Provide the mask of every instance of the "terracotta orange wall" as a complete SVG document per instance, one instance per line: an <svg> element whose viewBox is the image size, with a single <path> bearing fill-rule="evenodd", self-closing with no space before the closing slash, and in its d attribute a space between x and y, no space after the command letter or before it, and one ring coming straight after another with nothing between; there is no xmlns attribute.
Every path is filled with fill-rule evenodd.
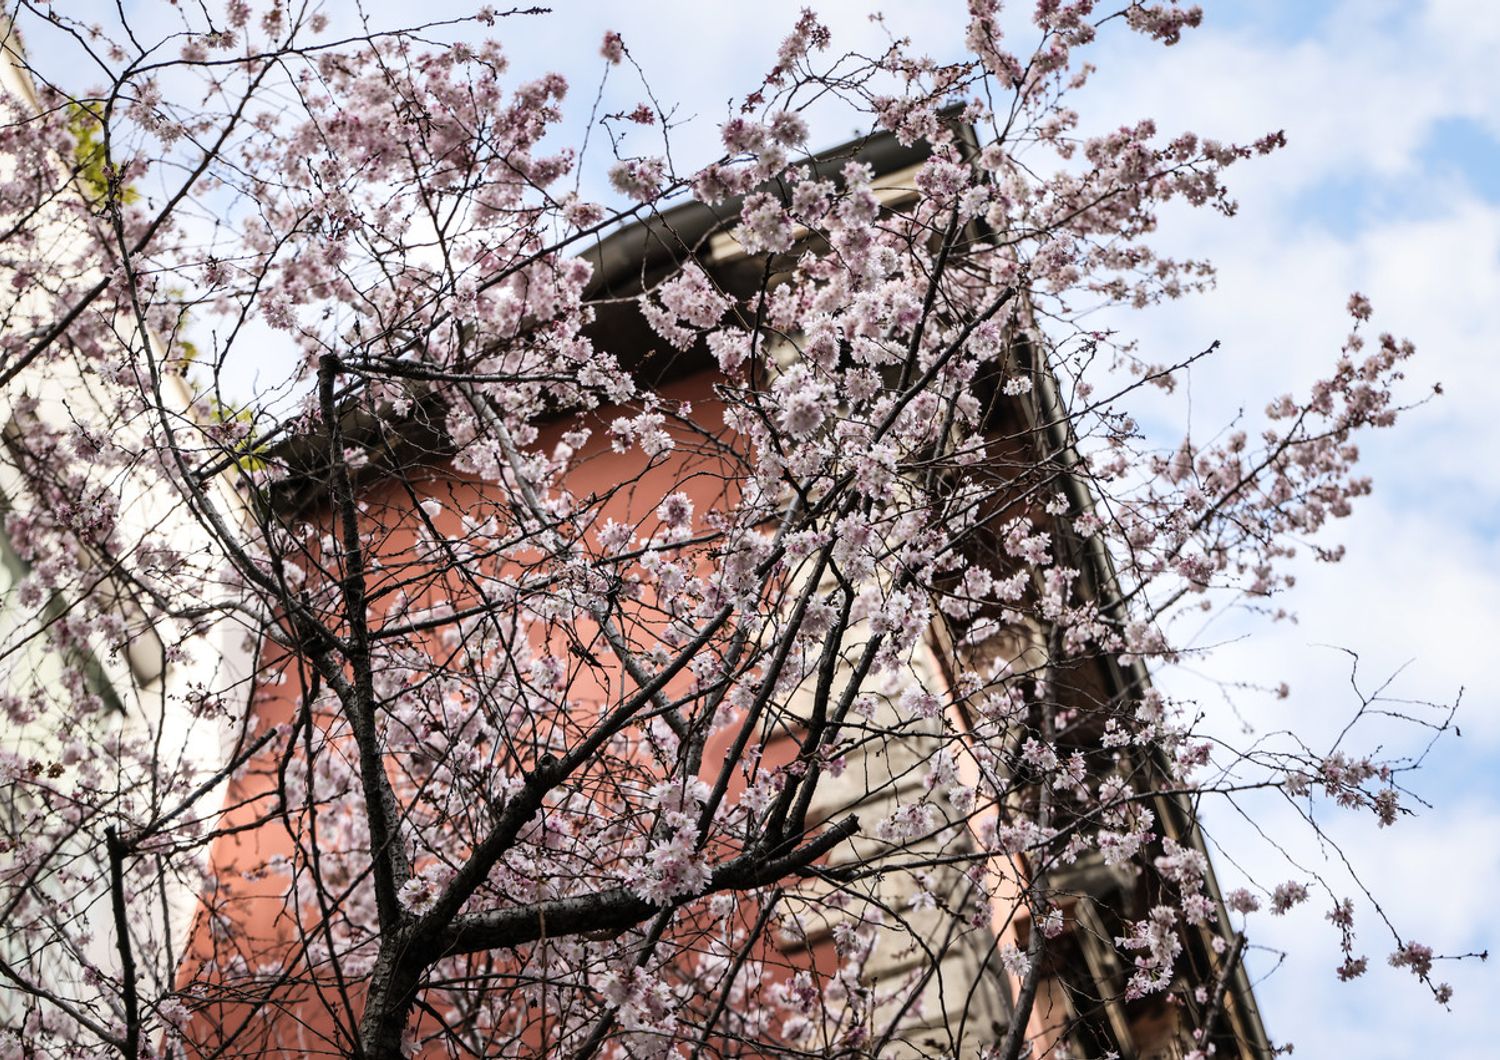
<svg viewBox="0 0 1500 1060"><path fill-rule="evenodd" d="M284 899L285 877L262 874L268 859L292 854L294 841L284 821L273 817L280 761L269 752L232 780L221 825L228 832L215 843L212 859L219 885L204 901L223 913L219 918L201 915L183 971L184 984L199 973L207 957L238 952L251 962L295 952L298 933L306 928ZM617 490L602 507L598 525L607 517L652 531L655 509L665 495L679 489L691 496L698 516L726 503L725 486L739 477L718 458L704 455L686 432L668 425L681 444L669 457L647 470L639 448L622 454L611 451L607 427L610 419L635 410L605 409L588 416L552 424L544 429L536 447L548 450L568 431L585 424L594 431L565 484L578 498ZM267 1018L247 1004L226 1005L199 1014L195 1035L233 1031L245 1023L242 1053L265 1056L306 1056L335 1054L334 1027L354 1025L361 1005L357 989L343 993L326 981L321 988L287 986L280 995L280 1012ZM415 501L431 497L444 506L435 521L439 530L457 537L462 514L478 512L502 499L499 487L439 465L411 478L411 482L379 481L362 490L368 524L381 538L376 550L396 562L409 563L416 535ZM260 726L290 725L298 715L307 668L283 652L270 651L254 699ZM721 425L722 407L712 392L716 377L705 372L663 389L668 401L691 401L694 421L714 429ZM826 940L796 954L782 954L769 940L760 956L774 975L788 975L799 966L825 974L836 968L837 957ZM711 784L736 732L732 725L716 735L705 756L705 777ZM570 690L570 698L586 701L619 694L581 667L582 686ZM793 758L796 743L784 737L766 748L763 760L770 766ZM378 622L382 607L372 608L372 621ZM679 692L689 678L680 674Z"/></svg>
<svg viewBox="0 0 1500 1060"><path fill-rule="evenodd" d="M185 987L198 975L214 981L219 975L203 970L205 960L241 958L251 966L296 954L307 911L296 910L285 900L286 876L265 872L268 861L293 854L294 838L285 821L276 816L280 757L268 751L231 780L220 825L225 832L215 843L210 857L217 885L203 897L207 908L199 917L180 977ZM535 447L549 450L566 431L585 425L594 431L565 484L577 497L615 492L601 508L598 526L607 518L639 525L645 534L655 527L654 510L666 494L680 489L691 497L698 515L724 505L726 484L739 476L693 446L694 437L669 423L667 428L682 444L665 459L648 469L639 448L622 454L611 450L607 426L614 417L636 411L616 408L547 426ZM192 1035L215 1046L218 1034L238 1034L235 1053L266 1056L336 1055L336 1025L352 1028L361 1007L357 988L343 994L330 982L321 989L288 985L276 993L277 1007L259 1011L249 1003L219 1005L198 1014ZM380 536L376 551L394 561L407 563L417 536L416 501L434 497L444 508L434 522L443 533L459 536L461 516L496 502L499 487L440 465L412 477L410 482L380 481L361 490L367 526ZM265 652L254 702L258 727L289 726L297 719L310 671L304 662L274 648ZM692 401L694 422L716 430L721 424L721 406L713 393L714 375L702 374L662 389L669 402ZM579 669L585 686L570 689L570 698L595 701L619 691L590 680L590 669ZM704 758L711 765L722 760L732 733L720 735ZM767 762L796 752L768 747ZM307 516L317 524L327 524L327 512ZM677 682L679 692L690 678L684 673ZM382 609L371 608L374 623Z"/></svg>

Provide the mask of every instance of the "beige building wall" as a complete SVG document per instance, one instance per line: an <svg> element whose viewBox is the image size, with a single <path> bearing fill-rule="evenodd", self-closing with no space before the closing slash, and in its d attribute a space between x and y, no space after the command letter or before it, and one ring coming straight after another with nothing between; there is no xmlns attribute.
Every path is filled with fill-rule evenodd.
<svg viewBox="0 0 1500 1060"><path fill-rule="evenodd" d="M115 988L121 962L109 899L105 828L128 832L133 822L178 805L216 773L241 737L248 701L256 630L245 616L181 621L142 607L113 566L127 574L139 542L168 544L212 586L220 570L216 546L149 458L105 468L81 458L68 470L87 486L109 492L118 507L122 556L95 556L80 586L45 595L40 607L21 589L30 571L0 533L0 692L37 704L34 721L20 724L0 718L0 753L23 770L35 764L46 773L48 798L65 814L76 784L103 790L92 802L116 808L119 813L82 811L71 837L31 836L0 854L0 951L10 973L0 977L0 1025L35 1029L38 1012L46 1028L65 1029L70 1022L57 1005L37 1004L28 986L40 986L65 1005L108 1026L122 1012ZM27 474L28 442L50 427L94 426L127 453L145 453L145 424L109 422L99 397L109 386L77 359L41 357L0 391L0 502L9 511L26 511L38 501ZM163 872L164 861L146 852L131 858L129 912L143 993L169 991L192 923L206 862L178 857L188 871ZM72 739L59 738L59 719L75 717L78 705L60 684L61 662L43 642L42 628L68 614L80 593L92 593L116 613L125 633L116 641L88 645L89 687L104 699L106 708L81 721ZM49 209L28 221L44 252L70 258L79 241L95 238L70 210ZM0 88L33 111L40 107L12 29L0 19ZM222 800L221 784L198 793L176 821L183 828L211 829ZM162 379L163 399L171 415L191 420L193 396L179 375ZM0 811L15 822L35 808L36 790L4 785ZM232 486L221 477L205 488L236 529L242 508ZM0 263L0 288L9 310L27 311L36 302ZM122 743L150 749L159 766L153 779L113 752ZM221 695L225 710L205 713L190 704L199 692ZM163 778L176 782L172 791L155 789ZM190 838L167 831L161 841Z"/></svg>

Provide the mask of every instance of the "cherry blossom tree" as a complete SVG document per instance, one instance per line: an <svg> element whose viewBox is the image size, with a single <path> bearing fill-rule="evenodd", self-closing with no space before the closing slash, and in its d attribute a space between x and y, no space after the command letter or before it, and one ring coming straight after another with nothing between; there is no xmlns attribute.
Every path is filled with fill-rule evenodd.
<svg viewBox="0 0 1500 1060"><path fill-rule="evenodd" d="M1263 395L1264 415L1164 450L1137 427L1137 402L1215 351L1154 356L1088 323L1101 305L1149 306L1211 284L1210 264L1159 256L1149 241L1168 202L1233 213L1225 171L1282 146L1279 133L1238 145L1140 122L1093 136L1073 109L1098 35L1138 32L1170 46L1202 16L1175 3L1039 0L1007 38L996 0L971 0L962 58L933 62L898 38L874 56L844 52L812 11L792 25L767 74L722 116L720 157L688 163L671 149L675 125L617 33L594 45L603 76L638 78L646 102L562 136L569 86L555 74L520 84L506 74L505 25L529 12L482 10L465 22L346 33L308 4L160 4L171 24L91 26L60 5L21 0L5 40L15 80L2 123L4 530L17 567L7 606L0 865L6 1055L706 1056L1105 1055L1154 1019L1194 1056L1265 1053L1241 960L1256 915L1326 900L1339 976L1357 977L1382 950L1447 1003L1431 950L1389 923L1355 924L1350 896L1304 869L1218 895L1197 815L1248 791L1280 791L1332 845L1334 805L1398 823L1411 762L1359 750L1363 719L1395 710L1366 695L1334 747L1258 739L1235 746L1148 677L1184 661L1184 616L1236 607L1281 612L1291 557L1350 508L1371 486L1357 471L1357 439L1398 419L1410 343L1369 332L1370 303L1353 295L1349 337L1309 393ZM291 378L257 396L226 392L221 373L271 344L285 351ZM858 115L869 135L815 155L807 115L833 105ZM73 49L69 76L28 66L21 43L44 35ZM1410 725L1445 729L1451 711L1401 707ZM128 679L145 644L161 667ZM1108 966L1076 978L1085 949Z"/></svg>

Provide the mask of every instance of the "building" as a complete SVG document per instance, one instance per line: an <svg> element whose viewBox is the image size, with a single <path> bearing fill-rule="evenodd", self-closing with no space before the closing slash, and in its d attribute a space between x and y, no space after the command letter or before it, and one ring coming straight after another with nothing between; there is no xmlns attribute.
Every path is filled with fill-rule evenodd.
<svg viewBox="0 0 1500 1060"><path fill-rule="evenodd" d="M1032 936L1031 914L1002 890L981 905L965 866L976 863L975 833L959 816L930 839L901 847L905 858L932 853L918 868L878 864L871 839L862 834L834 847L816 867L786 885L753 950L770 983L830 977L841 962L840 925L858 924L865 935L859 972L880 1038L841 1045L847 1055L976 1056L1006 1038L1023 982L1015 969ZM192 1036L213 1055L318 1055L345 1051L359 1024L358 981L375 967L374 943L335 910L302 922L319 889L357 886L358 862L319 853L307 821L287 819L254 827L288 781L286 767L267 757L234 779L227 798L226 836L216 846L212 886L183 973L184 984L233 984L236 994L199 1008ZM1170 885L1151 870L1149 853L1111 869L1095 858L1040 868L1018 854L999 874L1025 880L1044 870L1053 908L1026 1034L1034 1056L1169 1058L1187 1055L1201 1029L1219 1057L1271 1056L1240 957L1243 942L1212 922L1183 928L1169 991L1130 997L1131 956L1116 941ZM412 385L394 419L351 408L338 424L382 579L404 578L402 595L428 604L434 630L447 622L475 587L452 582L499 576L473 556L456 563L441 551L508 499L452 462L458 447L445 429L443 396L431 387ZM741 295L757 290L768 270L730 235L737 203L715 208L690 203L611 235L589 251L595 337L669 403L691 401L700 424L718 424L718 364L702 346L665 354L637 305L637 295L694 261L720 289ZM1047 665L1046 624L1021 619L965 645L940 625L928 630L909 660L914 681L955 704L946 716L889 723L886 739L858 745L805 807L807 830L854 812L867 822L896 814L922 783L922 773L970 724L961 671L1003 664L1022 674ZM723 501L723 477L693 471L703 452L643 465L638 454L616 452L605 429L579 441L570 418L543 424L538 445L567 445L579 458L566 486L577 497L601 498L598 516L642 526L665 494L678 488L699 513ZM985 416L1002 464L1041 467L1066 494L1074 512L1091 510L1044 348L1025 331L1009 336L1006 364L1035 382L1029 395L992 390ZM1150 679L1142 666L1096 653L1050 671L1059 710L1072 718L1058 738L1094 768L1150 777L1162 763L1105 749L1100 738L1110 714L1147 694ZM260 517L299 540L309 565L323 561L331 472L327 438L311 436L285 442L272 457L286 469ZM266 652L256 707L262 724L337 728L337 712L295 655ZM929 151L884 136L826 153L812 164L831 174L851 156L871 166L883 208L898 211L911 199L911 177ZM994 504L1051 527L1098 607L1119 617L1121 606L1107 552L1001 490ZM503 1028L490 1015L465 1026L469 1049L503 1055L545 1052L546 1030L521 1013ZM815 683L806 681L785 703L785 720L761 749L764 762L795 759L797 720L817 712ZM1180 847L1207 857L1188 801L1162 795L1151 805L1163 834ZM409 761L452 752L458 734L439 725L395 739L391 753ZM330 806L351 790L353 772L326 753L298 790L326 789ZM568 702L609 697L610 667L579 667ZM836 1054L835 1044L807 1028L788 1048ZM709 1035L729 1035L734 1013L710 999ZM875 696L871 731L881 731L894 696ZM303 890L320 858L333 883ZM726 734L709 743L705 761L733 752ZM417 1021L434 1044L442 1033L431 1010ZM1210 872L1207 899L1227 922ZM586 644L565 650L597 664ZM601 409L589 422L607 426L611 411Z"/></svg>

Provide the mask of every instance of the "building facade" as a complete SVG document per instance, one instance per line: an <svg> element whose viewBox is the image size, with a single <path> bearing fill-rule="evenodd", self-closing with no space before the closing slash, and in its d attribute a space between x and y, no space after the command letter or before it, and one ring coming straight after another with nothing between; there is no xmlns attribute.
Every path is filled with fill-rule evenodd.
<svg viewBox="0 0 1500 1060"><path fill-rule="evenodd" d="M983 1056L1007 1039L1021 993L1036 992L1023 1032L1031 1056L1173 1058L1210 1045L1215 1056L1264 1057L1271 1053L1210 872L1206 888L1218 919L1180 930L1180 950L1169 990L1136 998L1128 987L1133 959L1120 938L1171 889L1151 868L1151 852L1112 868L1095 856L1045 866L981 853L994 839L957 809L925 838L883 850L880 837L861 830L776 889L775 910L760 906L752 917L763 929L740 959L760 966L765 990L788 989L803 976L826 993L847 961L849 931L860 934L858 979L868 988L868 1038L820 1037L817 1028L761 1028L790 1055ZM723 426L722 369L702 345L673 353L654 335L638 298L691 264L720 290L745 299L766 282L768 264L735 241L735 202L716 208L691 203L615 233L588 252L594 340L630 366L662 407L693 407L693 426L663 424L677 444L660 460L614 444L609 425L638 406L544 421L528 449L570 452L567 492L589 501L600 525L651 527L664 497L675 494L699 514L725 503L733 456L694 442ZM216 1055L335 1055L358 1034L360 979L376 968L375 951L355 934L311 940L305 916L314 897L284 876L315 840L306 819L252 827L288 782L285 768L268 757L235 777L227 799L226 836L216 845L214 886L188 958L184 981L245 977L247 1002L222 1002L199 1013L195 1028L204 1052ZM1148 779L1165 765L1101 743L1108 717L1151 694L1143 666L1099 653L1054 665L1046 622L1015 616L976 640L941 622L926 630L909 659L901 687L872 688L865 722L873 738L857 742L804 808L807 834L847 818L890 820L924 799L934 762L954 758L957 771L979 767L955 751L977 723L964 672L1046 674L1060 718L1058 742L1095 771ZM526 476L503 471L500 486L457 459L463 443L447 434L440 388L412 386L389 417L350 410L338 427L372 555L375 592L455 638L421 641L422 652L450 650L473 631L452 617L506 578L503 558L464 555L461 544L480 521L516 504ZM1006 365L1035 382L1028 394L992 393L986 415L997 466L1042 467L1079 512L1091 508L1086 483L1069 471L1072 443L1037 329L1021 326L1007 339ZM330 438L314 435L284 443L273 457L285 470L261 514L266 523L309 543L332 530ZM337 725L335 708L296 652L269 650L263 661L256 708L263 725ZM418 1014L411 1047L424 1055L465 1048L482 1055L542 1055L563 1048L522 1012L504 1026L483 1015L443 1046L441 1020ZM1107 613L1122 613L1108 555L1026 500L1033 483L1016 481L1014 497L998 490L991 502L1000 513L1024 516L1054 534L1089 597ZM912 177L930 149L880 137L831 152L812 163L833 172L852 158L871 167L882 208L898 212L913 198ZM769 767L797 759L799 726L818 716L829 686L809 677L787 696L777 722L764 726L758 756ZM592 713L619 694L620 667L600 664L570 672L567 710ZM1189 802L1164 794L1150 804L1165 842L1207 859ZM406 760L454 755L465 719L392 738L391 753ZM755 1055L732 1043L733 1009L751 1005L737 994L731 1004L703 998L720 1055ZM1045 943L1032 950L1033 918L1022 891L1043 877L1050 900ZM331 766L299 785L325 784L333 802L353 784L349 768ZM710 764L743 751L730 728L708 740L703 760ZM950 706L915 722L902 705L914 689ZM522 969L502 954L486 972L524 996ZM326 536L302 553L326 577L335 570ZM281 973L257 995L252 965L270 954ZM550 658L598 660L588 644L549 645ZM341 948L343 968L315 967L306 954ZM840 660L832 685L845 685L859 665L856 652ZM1042 965L1029 988L1021 965L1030 952ZM343 884L352 866L334 859L324 868ZM1030 813L1040 792L1023 788L1014 797ZM735 780L725 797L748 798L748 784ZM1013 882L982 889L974 881L985 875Z"/></svg>

